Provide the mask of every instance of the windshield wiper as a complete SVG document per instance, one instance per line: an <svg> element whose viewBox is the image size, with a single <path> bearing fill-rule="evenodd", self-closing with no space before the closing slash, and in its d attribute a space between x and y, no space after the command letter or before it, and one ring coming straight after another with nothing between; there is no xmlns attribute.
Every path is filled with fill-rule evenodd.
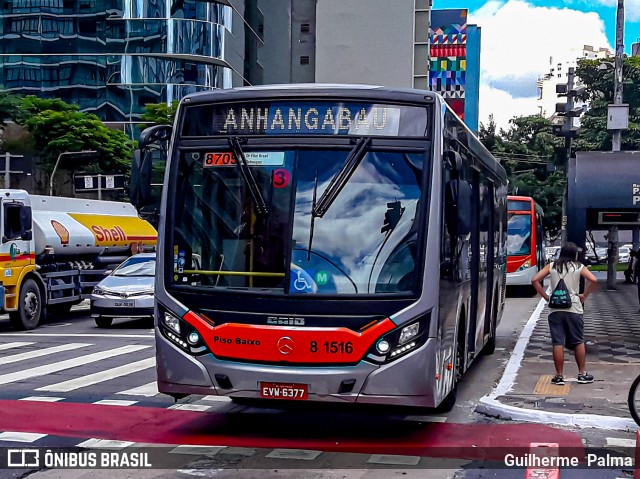
<svg viewBox="0 0 640 479"><path fill-rule="evenodd" d="M237 137L231 137L228 141L233 152L237 160L236 164L254 202L258 215L268 215L268 208L257 183L249 167L245 156Z"/></svg>
<svg viewBox="0 0 640 479"><path fill-rule="evenodd" d="M323 217L343 189L346 185L364 157L367 149L371 142L371 137L367 138L360 138L349 154L342 168L334 177L319 199L312 212L312 217Z"/></svg>

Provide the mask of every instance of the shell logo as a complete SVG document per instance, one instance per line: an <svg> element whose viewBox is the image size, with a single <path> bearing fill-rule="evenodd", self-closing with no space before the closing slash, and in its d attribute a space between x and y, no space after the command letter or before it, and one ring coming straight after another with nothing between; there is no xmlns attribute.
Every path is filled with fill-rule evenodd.
<svg viewBox="0 0 640 479"><path fill-rule="evenodd" d="M70 234L67 228L56 220L51 220L51 224L54 230L59 237L62 245L68 245L69 241Z"/></svg>

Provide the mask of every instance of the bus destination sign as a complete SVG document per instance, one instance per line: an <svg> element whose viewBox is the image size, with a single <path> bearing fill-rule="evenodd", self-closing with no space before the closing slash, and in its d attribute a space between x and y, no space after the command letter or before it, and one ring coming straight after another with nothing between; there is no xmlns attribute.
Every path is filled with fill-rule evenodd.
<svg viewBox="0 0 640 479"><path fill-rule="evenodd" d="M297 102L276 102L253 104L226 104L188 107L184 116L183 136L256 135L346 135L369 136L425 136L427 124L427 109L419 107L378 104L317 102L312 104Z"/></svg>

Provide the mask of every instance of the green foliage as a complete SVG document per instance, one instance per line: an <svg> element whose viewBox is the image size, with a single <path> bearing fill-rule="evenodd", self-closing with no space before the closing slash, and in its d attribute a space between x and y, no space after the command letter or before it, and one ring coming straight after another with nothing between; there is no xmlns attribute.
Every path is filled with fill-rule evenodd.
<svg viewBox="0 0 640 479"><path fill-rule="evenodd" d="M167 103L149 104L145 105L145 113L142 114L140 118L145 122L149 122L150 123L141 124L140 127L145 128L149 126L164 124L165 125L173 125L177 109L179 102L174 100L169 106Z"/></svg>
<svg viewBox="0 0 640 479"><path fill-rule="evenodd" d="M93 150L97 152L95 160L88 162L82 159L82 169L86 171L101 171L129 173L131 161L132 144L123 132L106 128L96 115L81 113L74 108L55 110L44 110L32 116L26 121L26 125L32 135L36 151L39 152L40 165L44 171L51 172L60 153L84 150ZM72 165L74 161L70 158L66 165Z"/></svg>
<svg viewBox="0 0 640 479"><path fill-rule="evenodd" d="M611 65L613 59L609 58L605 60L579 60L576 75L581 79L585 87L585 92L579 98L589 103L589 109L581 118L581 126L574 144L575 151L610 151L612 147L611 138L611 133L606 130L607 118L607 105L614 102L614 71ZM629 128L622 131L622 150L640 150L640 57L629 57L624 60L623 67L623 103L629 104Z"/></svg>
<svg viewBox="0 0 640 479"><path fill-rule="evenodd" d="M16 123L21 124L26 124L29 119L45 111L64 112L71 112L78 111L79 107L73 104L69 104L58 98L51 99L47 98L41 98L31 95L21 98L20 110L18 110L13 118Z"/></svg>
<svg viewBox="0 0 640 479"><path fill-rule="evenodd" d="M0 91L0 126L5 126L7 121L12 120L17 116L20 110L21 106L21 99L19 96L7 91L2 90L4 91Z"/></svg>
<svg viewBox="0 0 640 479"><path fill-rule="evenodd" d="M511 119L508 130L498 129L491 116L488 125L480 124L479 137L482 142L501 162L509 177L509 193L533 197L545 211L545 227L552 237L559 235L561 223L562 198L565 186L564 167L566 160L566 153L563 140L552 135L550 121L540 116L525 116ZM556 167L558 171L548 172L548 165Z"/></svg>

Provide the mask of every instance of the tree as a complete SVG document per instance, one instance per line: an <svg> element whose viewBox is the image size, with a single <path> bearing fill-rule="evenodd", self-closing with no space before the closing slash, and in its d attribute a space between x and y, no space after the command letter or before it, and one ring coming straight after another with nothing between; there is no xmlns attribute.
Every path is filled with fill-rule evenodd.
<svg viewBox="0 0 640 479"><path fill-rule="evenodd" d="M44 171L51 172L60 153L87 150L97 150L97 161L82 169L96 172L100 171L119 172L125 174L129 173L131 163L132 145L126 135L121 131L107 129L97 116L80 112L73 109L60 110L62 111L46 110L42 111L32 116L26 121L26 125L33 137L35 149L39 152L40 165Z"/></svg>
<svg viewBox="0 0 640 479"><path fill-rule="evenodd" d="M21 98L13 93L4 90L0 92L0 126L5 126L7 121L13 120L18 114L20 110L21 106Z"/></svg>
<svg viewBox="0 0 640 479"><path fill-rule="evenodd" d="M500 160L507 173L509 180L509 193L533 197L545 211L545 225L551 236L558 236L561 226L561 208L565 182L564 169L566 158L563 140L552 135L550 121L540 116L525 116L511 118L507 131L500 129L498 133L495 123L491 117L487 126L480 124L479 138L487 148ZM549 171L560 167L560 171Z"/></svg>
<svg viewBox="0 0 640 479"><path fill-rule="evenodd" d="M579 60L576 74L584 82L585 90L578 98L589 103L589 109L581 118L581 125L574 146L576 151L610 151L612 147L611 134L606 128L607 122L607 110L608 104L613 103L614 87L614 73L610 59ZM627 57L623 63L623 102L629 104L629 128L622 131L622 150L640 150L640 57Z"/></svg>
<svg viewBox="0 0 640 479"><path fill-rule="evenodd" d="M164 103L152 104L145 104L145 112L139 118L146 123L139 126L143 128L150 126L163 124L166 125L173 125L177 109L179 102L174 100L171 104Z"/></svg>

